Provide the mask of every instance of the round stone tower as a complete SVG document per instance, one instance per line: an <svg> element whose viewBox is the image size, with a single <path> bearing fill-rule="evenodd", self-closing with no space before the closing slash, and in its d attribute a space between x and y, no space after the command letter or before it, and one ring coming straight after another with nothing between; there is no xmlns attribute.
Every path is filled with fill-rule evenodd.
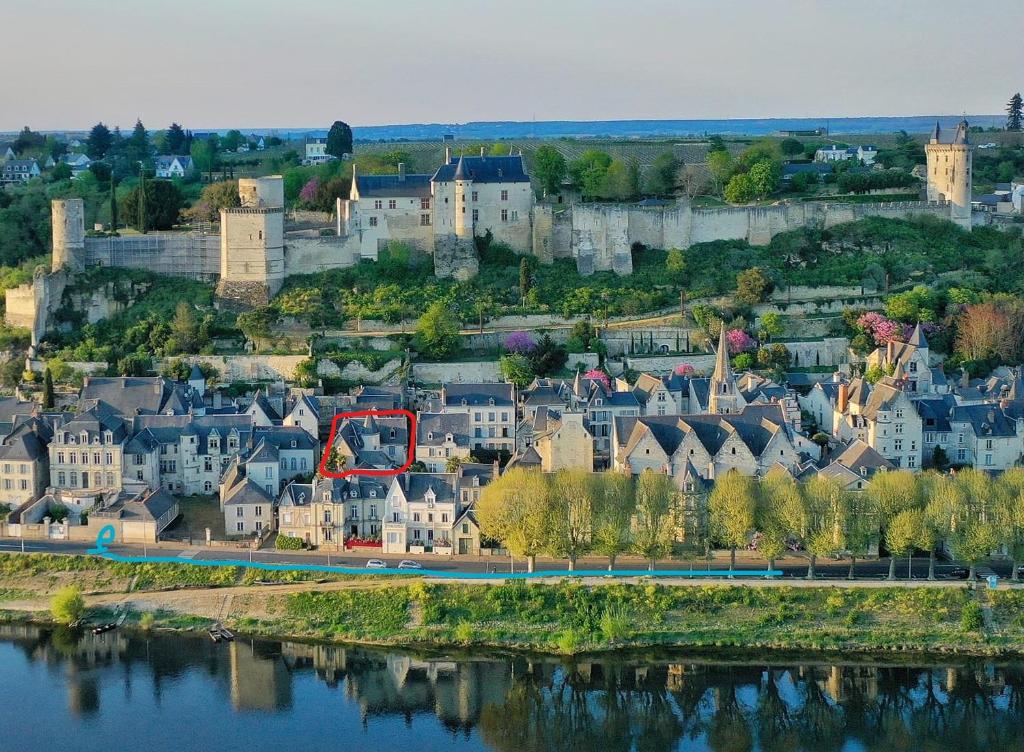
<svg viewBox="0 0 1024 752"><path fill-rule="evenodd" d="M474 227L471 202L469 200L472 189L472 180L461 156L454 173L455 231L456 237L461 241L467 241L472 242L474 234Z"/></svg>
<svg viewBox="0 0 1024 752"><path fill-rule="evenodd" d="M85 264L85 238L84 203L82 199L53 200L51 205L52 219L52 268L55 272L62 269L81 270Z"/></svg>
<svg viewBox="0 0 1024 752"><path fill-rule="evenodd" d="M971 229L972 161L972 147L969 140L969 125L965 119L958 124L952 139L944 142L939 123L936 124L929 142L925 147L927 164L927 199L932 202L948 202L950 206L950 220L967 230Z"/></svg>

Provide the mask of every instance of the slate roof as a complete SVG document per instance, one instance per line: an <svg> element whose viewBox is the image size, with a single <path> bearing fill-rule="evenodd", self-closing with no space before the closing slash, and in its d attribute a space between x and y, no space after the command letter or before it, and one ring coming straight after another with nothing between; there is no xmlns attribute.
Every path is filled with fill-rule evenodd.
<svg viewBox="0 0 1024 752"><path fill-rule="evenodd" d="M918 413L922 420L922 431L929 432L949 433L951 429L949 421L951 412L956 404L955 398L951 395L943 395L938 398L929 398L917 400L914 403Z"/></svg>
<svg viewBox="0 0 1024 752"><path fill-rule="evenodd" d="M1004 438L1016 436L1016 421L1011 418L999 407L993 404L981 404L979 405L962 405L954 407L950 422L960 423L965 422L970 424L978 437L993 438Z"/></svg>
<svg viewBox="0 0 1024 752"><path fill-rule="evenodd" d="M508 183L529 182L530 178L525 169L525 163L521 156L463 156L455 157L436 171L432 178L433 182L450 182L454 180L460 162L468 180L478 183Z"/></svg>
<svg viewBox="0 0 1024 752"><path fill-rule="evenodd" d="M442 386L442 401L445 406L461 406L465 400L465 406L485 406L510 407L514 406L514 385L506 383L449 383Z"/></svg>
<svg viewBox="0 0 1024 752"><path fill-rule="evenodd" d="M104 402L98 401L89 405L86 409L76 413L70 413L64 414L62 422L55 427L55 431L59 431L73 434L78 441L82 433L86 433L90 444L98 437L100 443L105 443L104 433L109 430L112 435L112 442L116 444L122 442L128 435L128 424L111 406Z"/></svg>
<svg viewBox="0 0 1024 752"><path fill-rule="evenodd" d="M416 442L418 446L439 446L445 443L447 434L451 434L457 446L470 446L472 434L470 416L465 413L433 413L425 414L421 413L417 421L417 437Z"/></svg>
<svg viewBox="0 0 1024 752"><path fill-rule="evenodd" d="M436 504L453 504L457 502L457 489L459 477L457 473L406 473L399 476L396 480L399 484L408 502L413 503L424 502L427 491L433 490Z"/></svg>
<svg viewBox="0 0 1024 752"><path fill-rule="evenodd" d="M859 439L855 439L834 459L833 464L838 464L861 476L867 477L880 470L887 470L896 469L894 465L866 443Z"/></svg>
<svg viewBox="0 0 1024 752"><path fill-rule="evenodd" d="M42 421L34 420L21 424L0 441L0 460L6 461L33 462L40 458L46 456L46 448L45 433L41 436L40 427Z"/></svg>
<svg viewBox="0 0 1024 752"><path fill-rule="evenodd" d="M165 515L178 504L177 499L165 489L160 488L155 490L144 492L134 496L121 496L110 504L100 509L94 509L90 512L91 516L103 518L113 518L125 520L155 522Z"/></svg>
<svg viewBox="0 0 1024 752"><path fill-rule="evenodd" d="M164 412L174 390L173 382L163 377L88 377L85 382L80 393L80 401L101 400L109 405L119 414L124 416L145 415L152 415Z"/></svg>
<svg viewBox="0 0 1024 752"><path fill-rule="evenodd" d="M357 190L360 198L389 197L430 198L431 194L431 174L406 174L402 176L397 174L377 175L363 175L357 174L355 178Z"/></svg>

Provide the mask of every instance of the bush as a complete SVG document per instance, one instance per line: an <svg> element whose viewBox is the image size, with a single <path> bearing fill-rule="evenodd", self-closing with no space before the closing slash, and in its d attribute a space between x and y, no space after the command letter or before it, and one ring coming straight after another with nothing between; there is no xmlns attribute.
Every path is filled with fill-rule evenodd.
<svg viewBox="0 0 1024 752"><path fill-rule="evenodd" d="M283 534L279 534L275 543L275 548L279 550L301 550L304 546L304 541L300 538Z"/></svg>
<svg viewBox="0 0 1024 752"><path fill-rule="evenodd" d="M624 606L620 604L613 606L609 606L604 612L600 620L600 628L602 635L607 642L616 642L625 638L630 632L630 617Z"/></svg>
<svg viewBox="0 0 1024 752"><path fill-rule="evenodd" d="M51 601L51 614L60 623L69 625L81 618L85 611L85 602L79 587L72 585L63 588L54 595Z"/></svg>
<svg viewBox="0 0 1024 752"><path fill-rule="evenodd" d="M976 600L971 600L964 604L961 613L960 622L961 628L965 631L976 631L981 629L983 625L983 617L981 605Z"/></svg>
<svg viewBox="0 0 1024 752"><path fill-rule="evenodd" d="M149 631L155 626L155 615L149 611L141 615L139 625L143 631Z"/></svg>
<svg viewBox="0 0 1024 752"><path fill-rule="evenodd" d="M455 640L463 644L471 644L474 638L475 632L473 624L469 622L461 622L456 627L454 632Z"/></svg>

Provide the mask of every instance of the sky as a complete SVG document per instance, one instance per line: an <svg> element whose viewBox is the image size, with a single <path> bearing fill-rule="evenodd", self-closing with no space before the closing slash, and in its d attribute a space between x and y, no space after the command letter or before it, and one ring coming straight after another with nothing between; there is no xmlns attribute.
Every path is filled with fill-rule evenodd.
<svg viewBox="0 0 1024 752"><path fill-rule="evenodd" d="M0 48L0 131L30 127L47 130L84 129L99 121L130 128L138 117L152 130L176 121L191 129L328 127L337 118L355 125L506 120L693 119L999 113L1012 93L1024 87L1024 3L979 6L966 0L423 0L31 0L6 6L1 18L8 31Z"/></svg>

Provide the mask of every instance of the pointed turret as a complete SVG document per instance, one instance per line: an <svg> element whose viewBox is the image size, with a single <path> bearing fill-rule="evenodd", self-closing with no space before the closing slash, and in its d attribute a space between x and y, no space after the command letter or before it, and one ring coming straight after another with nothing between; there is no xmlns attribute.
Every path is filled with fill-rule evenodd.
<svg viewBox="0 0 1024 752"><path fill-rule="evenodd" d="M958 125L954 138L952 143L958 145L965 145L969 144L969 125L967 120L963 119Z"/></svg>
<svg viewBox="0 0 1024 752"><path fill-rule="evenodd" d="M920 323L918 323L913 331L908 343L920 349L927 349L929 346Z"/></svg>
<svg viewBox="0 0 1024 752"><path fill-rule="evenodd" d="M940 143L941 133L939 121L937 120L931 135L930 142L936 144Z"/></svg>
<svg viewBox="0 0 1024 752"><path fill-rule="evenodd" d="M469 179L468 170L465 165L464 158L460 155L454 175L454 180L465 180Z"/></svg>
<svg viewBox="0 0 1024 752"><path fill-rule="evenodd" d="M364 431L368 433L377 431L377 424L373 416L374 415L367 415L364 420L364 424L363 425Z"/></svg>
<svg viewBox="0 0 1024 752"><path fill-rule="evenodd" d="M733 377L729 358L727 336L725 325L723 324L720 330L720 334L718 347L716 351L716 362L714 371L712 377L712 381L722 381Z"/></svg>

